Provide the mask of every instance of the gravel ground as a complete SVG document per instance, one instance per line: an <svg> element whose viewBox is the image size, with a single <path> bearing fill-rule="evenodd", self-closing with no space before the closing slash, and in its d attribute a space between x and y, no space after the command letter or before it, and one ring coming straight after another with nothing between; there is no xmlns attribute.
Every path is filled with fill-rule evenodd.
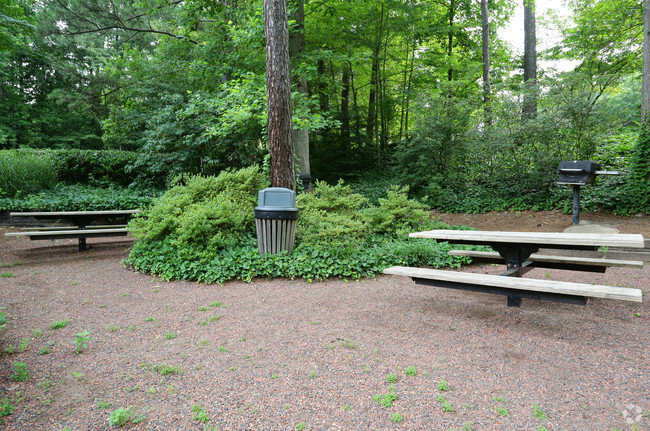
<svg viewBox="0 0 650 431"><path fill-rule="evenodd" d="M139 423L126 423L125 430L290 430L303 427L309 430L633 430L650 429L650 307L646 296L642 304L590 299L586 307L523 299L521 308L506 308L506 297L417 286L408 278L385 276L353 282L334 280L309 284L299 280L260 280L253 283L229 282L222 286L164 281L126 269L121 263L131 243L122 239L89 239L94 248L80 254L74 241L36 242L2 239L0 250L0 303L10 315L2 334L0 373L0 410L3 397L16 409L2 420L6 430L110 430L109 415L120 407L130 407ZM650 284L650 265L642 269L609 269L606 274L570 273L563 271L533 270L527 276L647 288ZM11 376L13 362L27 363L30 378L16 383ZM82 353L75 353L75 334L88 330L93 338ZM393 392L398 397L389 408L381 406L372 397ZM501 268L474 265L463 270L495 273ZM70 319L63 329L50 329L50 323ZM202 422L193 406L201 406L206 422ZM398 376L393 388L387 380L389 373ZM404 420L399 424L392 419L395 413Z"/></svg>

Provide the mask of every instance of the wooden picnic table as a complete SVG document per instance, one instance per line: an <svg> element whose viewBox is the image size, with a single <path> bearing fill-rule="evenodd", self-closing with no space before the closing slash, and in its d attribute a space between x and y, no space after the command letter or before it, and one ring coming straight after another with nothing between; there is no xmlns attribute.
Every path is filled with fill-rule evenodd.
<svg viewBox="0 0 650 431"><path fill-rule="evenodd" d="M71 229L63 227L58 230L54 230L50 227L45 227L27 232L17 232L7 233L6 236L28 236L32 240L41 240L71 238L79 238L79 250L83 251L87 249L86 242L86 238L93 237L124 236L128 234L125 225L105 226L98 226L94 228L90 225L95 221L99 219L125 217L138 213L138 209L133 210L108 210L86 211L20 212L10 212L10 217L30 217L38 219L54 220L61 220L73 224L77 228Z"/></svg>
<svg viewBox="0 0 650 431"><path fill-rule="evenodd" d="M488 246L497 251L506 266L506 271L499 276L490 276L482 274L463 274L447 271L401 267L388 268L384 272L388 274L411 276L417 283L467 290L504 294L508 296L508 306L519 306L522 297L583 304L587 303L585 296L590 296L641 301L641 293L640 289L631 289L585 284L558 282L549 280L511 279L520 277L526 272L536 267L552 268L570 270L603 272L609 266L643 266L642 262L623 262L619 265L617 261L599 262L595 259L563 257L530 257L541 248L551 249L592 250L611 247L644 248L643 235L633 234L554 233L453 230L434 230L409 234L413 238L428 238L436 241L463 244Z"/></svg>

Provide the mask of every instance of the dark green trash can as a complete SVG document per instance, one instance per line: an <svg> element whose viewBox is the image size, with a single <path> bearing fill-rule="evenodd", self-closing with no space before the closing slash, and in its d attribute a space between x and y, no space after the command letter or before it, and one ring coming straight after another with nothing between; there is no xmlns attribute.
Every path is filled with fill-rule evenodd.
<svg viewBox="0 0 650 431"><path fill-rule="evenodd" d="M295 206L295 200L296 196L294 191L286 188L268 188L258 192L258 207L254 208L259 252L263 254L267 253L276 254L283 250L290 252L294 247L296 225L298 216L298 210Z"/></svg>

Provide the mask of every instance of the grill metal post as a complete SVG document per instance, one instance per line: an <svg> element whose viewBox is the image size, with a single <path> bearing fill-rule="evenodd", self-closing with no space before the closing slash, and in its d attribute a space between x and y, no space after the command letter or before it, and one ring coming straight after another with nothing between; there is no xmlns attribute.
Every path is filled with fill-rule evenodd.
<svg viewBox="0 0 650 431"><path fill-rule="evenodd" d="M579 223L580 207L580 185L573 185L573 225L578 225Z"/></svg>

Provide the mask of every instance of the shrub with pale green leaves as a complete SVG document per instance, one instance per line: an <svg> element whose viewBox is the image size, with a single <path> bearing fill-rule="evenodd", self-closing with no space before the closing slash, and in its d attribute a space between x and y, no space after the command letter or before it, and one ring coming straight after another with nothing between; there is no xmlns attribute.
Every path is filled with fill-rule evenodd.
<svg viewBox="0 0 650 431"><path fill-rule="evenodd" d="M19 192L24 194L39 191L53 186L57 181L57 174L51 159L46 155L39 155L32 153L20 153L15 150L4 150L0 152L0 198L3 194L13 198Z"/></svg>

